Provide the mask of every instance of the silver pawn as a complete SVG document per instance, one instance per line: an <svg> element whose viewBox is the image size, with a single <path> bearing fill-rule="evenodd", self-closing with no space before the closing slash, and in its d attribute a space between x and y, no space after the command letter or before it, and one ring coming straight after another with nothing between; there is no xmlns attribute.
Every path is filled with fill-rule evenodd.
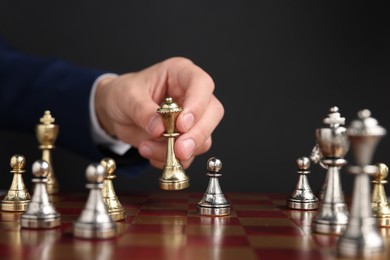
<svg viewBox="0 0 390 260"><path fill-rule="evenodd" d="M114 237L116 234L116 225L109 214L104 202L102 194L103 183L106 172L105 167L99 164L90 164L86 170L86 177L89 183L85 186L90 190L88 198L84 208L74 226L74 236L78 238L91 239L105 239Z"/></svg>
<svg viewBox="0 0 390 260"><path fill-rule="evenodd" d="M210 178L208 186L206 192L201 200L198 204L198 211L200 215L222 216L230 214L230 203L226 199L224 195L221 190L218 179L222 174L218 172L222 169L222 163L218 158L212 157L208 160L207 165L208 172L207 174Z"/></svg>
<svg viewBox="0 0 390 260"><path fill-rule="evenodd" d="M32 180L35 184L33 195L31 200L25 213L22 214L20 220L22 228L43 229L47 229L52 228L59 227L61 223L60 219L60 215L55 209L49 199L49 196L46 185L48 181L47 177L50 170L50 166L48 162L44 160L37 160L32 167L32 172L35 177Z"/></svg>
<svg viewBox="0 0 390 260"><path fill-rule="evenodd" d="M377 221L373 216L371 204L370 183L369 175L374 176L378 171L378 167L370 164L377 145L381 138L386 135L386 130L378 125L377 120L371 117L371 112L366 109L358 112L358 119L353 121L348 128L348 136L351 143L351 147L354 154L356 165L349 167L349 172L355 175L351 206L350 219L346 231L339 239L337 245L337 251L338 255L346 257L355 257L368 256L380 253L384 250L384 242L378 230Z"/></svg>
<svg viewBox="0 0 390 260"><path fill-rule="evenodd" d="M330 127L316 129L316 139L321 155L320 164L327 169L326 175L326 181L323 199L320 204L318 212L313 221L313 232L318 233L340 235L345 231L348 221L348 210L344 198L340 176L340 168L348 162L344 158L349 148L349 143L346 128L339 126L345 123L345 118L340 116L338 107L331 107L329 115L322 121Z"/></svg>
<svg viewBox="0 0 390 260"><path fill-rule="evenodd" d="M288 199L287 206L292 209L313 210L318 208L318 199L313 193L309 184L307 176L310 172L309 167L310 169L310 159L307 157L299 157L296 162L298 167L297 174L299 175L297 183L295 189Z"/></svg>

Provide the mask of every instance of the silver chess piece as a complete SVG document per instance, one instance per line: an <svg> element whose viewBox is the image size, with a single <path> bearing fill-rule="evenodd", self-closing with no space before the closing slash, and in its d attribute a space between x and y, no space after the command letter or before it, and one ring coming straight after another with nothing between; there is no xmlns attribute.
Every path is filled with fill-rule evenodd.
<svg viewBox="0 0 390 260"><path fill-rule="evenodd" d="M324 169L327 171L327 166L322 163L321 162L321 161L323 157L319 148L318 144L316 144L313 148L310 157L310 159L313 163L318 164ZM322 201L324 198L324 192L325 194L327 180L328 174L326 174L326 175L318 193L318 197L319 201Z"/></svg>
<svg viewBox="0 0 390 260"><path fill-rule="evenodd" d="M296 163L298 168L297 173L299 177L295 189L288 199L287 206L292 209L313 210L318 208L318 199L313 193L308 181L307 174L311 173L309 169L310 167L310 159L307 157L301 157L296 160Z"/></svg>
<svg viewBox="0 0 390 260"><path fill-rule="evenodd" d="M86 204L74 226L74 236L78 238L91 239L102 239L111 238L116 235L116 225L109 213L104 203L102 192L104 178L106 174L106 169L103 165L97 164L90 164L86 170L86 177L89 183L85 186L90 190Z"/></svg>
<svg viewBox="0 0 390 260"><path fill-rule="evenodd" d="M208 186L206 192L201 200L198 204L198 211L200 215L222 216L230 214L230 204L227 200L222 192L218 179L222 175L220 171L222 167L222 162L218 159L212 156L207 162L207 166L208 172L207 174L210 178Z"/></svg>
<svg viewBox="0 0 390 260"><path fill-rule="evenodd" d="M33 193L31 201L28 206L27 210L21 215L20 223L22 228L43 229L47 229L52 228L59 227L61 223L60 218L60 214L58 213L49 199L49 195L47 189L47 179L50 170L50 166L48 162L44 160L37 160L32 167L32 172L35 177L31 180L35 184Z"/></svg>
<svg viewBox="0 0 390 260"><path fill-rule="evenodd" d="M351 257L355 257L368 256L380 253L384 250L384 242L378 230L377 221L373 216L371 204L370 183L369 177L378 173L378 167L371 164L372 157L379 141L386 135L386 131L383 127L379 126L377 120L371 117L371 112L366 109L358 112L358 119L353 120L348 128L348 135L355 160L355 165L349 167L349 172L355 175L351 206L351 210L349 222L346 231L339 239L337 245L337 251L340 256Z"/></svg>
<svg viewBox="0 0 390 260"><path fill-rule="evenodd" d="M330 127L320 128L316 129L316 140L320 151L322 155L320 163L327 169L326 175L326 181L323 200L321 202L318 212L313 221L313 232L318 233L340 235L345 231L348 221L348 210L344 198L340 176L340 168L348 162L344 158L349 149L349 143L346 128L342 127L341 125L345 124L345 118L340 116L338 107L331 107L329 115L322 121Z"/></svg>

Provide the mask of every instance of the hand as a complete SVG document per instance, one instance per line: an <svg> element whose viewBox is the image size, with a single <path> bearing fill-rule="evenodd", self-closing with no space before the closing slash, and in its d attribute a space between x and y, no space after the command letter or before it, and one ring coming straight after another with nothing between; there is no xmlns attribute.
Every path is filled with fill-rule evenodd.
<svg viewBox="0 0 390 260"><path fill-rule="evenodd" d="M161 135L166 131L160 115L156 112L166 97L171 97L183 110L177 118L176 127L181 134L175 141L175 155L181 162L184 168L188 168L195 156L204 153L209 150L212 144L212 133L221 120L224 114L224 109L220 101L213 95L214 83L212 79L207 73L187 59L183 58L170 58L138 72L124 74L117 77L104 78L97 87L95 98L95 109L100 124L107 133L137 148L142 156L148 159L153 166L160 168L164 167L166 156L166 138Z"/></svg>

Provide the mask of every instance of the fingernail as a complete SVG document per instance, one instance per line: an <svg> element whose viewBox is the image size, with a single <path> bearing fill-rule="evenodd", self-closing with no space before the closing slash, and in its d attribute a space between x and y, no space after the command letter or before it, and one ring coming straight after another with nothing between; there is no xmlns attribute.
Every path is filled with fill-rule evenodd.
<svg viewBox="0 0 390 260"><path fill-rule="evenodd" d="M139 148L139 150L140 154L144 157L149 158L152 156L152 152L151 148L147 145L141 145Z"/></svg>
<svg viewBox="0 0 390 260"><path fill-rule="evenodd" d="M154 115L156 116L153 116L150 120L148 124L148 129L149 133L153 133L155 129L158 124L159 120L159 115Z"/></svg>
<svg viewBox="0 0 390 260"><path fill-rule="evenodd" d="M193 126L194 122L194 115L192 113L188 113L183 116L183 118L184 126L186 131L187 131Z"/></svg>
<svg viewBox="0 0 390 260"><path fill-rule="evenodd" d="M183 141L183 145L186 157L189 158L191 157L194 151L195 147L195 143L193 139L186 139Z"/></svg>

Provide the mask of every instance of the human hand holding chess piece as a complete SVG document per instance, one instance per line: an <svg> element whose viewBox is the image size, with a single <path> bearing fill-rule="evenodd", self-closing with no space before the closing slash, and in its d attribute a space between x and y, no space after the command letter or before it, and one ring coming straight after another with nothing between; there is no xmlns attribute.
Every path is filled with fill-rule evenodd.
<svg viewBox="0 0 390 260"><path fill-rule="evenodd" d="M195 156L203 153L209 150L212 142L211 135L223 117L224 109L221 103L214 95L214 82L208 74L189 60L184 58L170 58L138 72L124 74L117 77L108 77L103 79L96 88L95 103L95 109L100 124L107 133L139 149L140 154L149 160L152 165L158 168L163 168L166 157L166 140L161 137L165 130L163 121L156 111L167 96L172 97L183 109L176 121L176 128L181 134L175 142L175 153L185 169L189 167Z"/></svg>

